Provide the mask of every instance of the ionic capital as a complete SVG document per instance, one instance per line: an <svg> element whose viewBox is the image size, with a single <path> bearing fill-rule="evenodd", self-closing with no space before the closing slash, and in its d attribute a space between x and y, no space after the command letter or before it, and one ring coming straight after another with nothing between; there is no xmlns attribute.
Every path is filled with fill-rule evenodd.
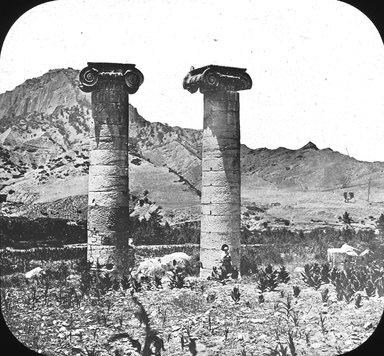
<svg viewBox="0 0 384 356"><path fill-rule="evenodd" d="M124 83L124 87L129 94L134 94L143 82L144 78L143 74L136 68L134 64L106 63L98 63L88 62L88 65L80 72L79 77L80 82L79 87L83 92L91 92L100 89L101 83L106 82L115 81Z"/></svg>
<svg viewBox="0 0 384 356"><path fill-rule="evenodd" d="M212 91L236 91L250 89L252 86L252 80L246 72L246 69L241 68L229 67L214 65L209 65L196 69L192 68L190 72L186 76L183 81L183 88L194 94L199 88L201 93Z"/></svg>

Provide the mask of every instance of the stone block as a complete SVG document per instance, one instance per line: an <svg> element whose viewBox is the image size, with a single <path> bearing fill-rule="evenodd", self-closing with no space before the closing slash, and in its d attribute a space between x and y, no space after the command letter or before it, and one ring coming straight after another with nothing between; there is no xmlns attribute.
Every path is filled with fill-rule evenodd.
<svg viewBox="0 0 384 356"><path fill-rule="evenodd" d="M123 165L124 166L110 165L99 165L91 164L89 168L89 175L92 176L112 176L116 177L123 176L127 176L128 174L128 167Z"/></svg>
<svg viewBox="0 0 384 356"><path fill-rule="evenodd" d="M123 125L113 124L98 124L96 121L92 128L91 127L90 134L90 138L107 137L111 137L115 138L115 139L128 137L128 126L127 124Z"/></svg>
<svg viewBox="0 0 384 356"><path fill-rule="evenodd" d="M213 129L232 130L236 131L239 127L239 114L237 111L233 111L220 109L209 109L211 110L206 110L204 118L203 127L204 129L209 128Z"/></svg>
<svg viewBox="0 0 384 356"><path fill-rule="evenodd" d="M204 170L202 173L202 186L224 186L229 185L233 186L240 185L240 181L241 177L239 170L217 171Z"/></svg>
<svg viewBox="0 0 384 356"><path fill-rule="evenodd" d="M126 107L125 111L128 111L128 96L124 89L124 86L119 83L113 84L115 83L110 82L105 85L100 87L101 90L96 91L92 92L91 96L92 100L92 108L100 106L107 106L112 104L117 103Z"/></svg>
<svg viewBox="0 0 384 356"><path fill-rule="evenodd" d="M209 91L211 92L206 92L204 95L204 105L205 107L216 106L222 106L226 107L228 102L234 101L235 102L239 102L239 93L232 91Z"/></svg>
<svg viewBox="0 0 384 356"><path fill-rule="evenodd" d="M224 186L220 187L214 186L209 186L203 187L201 197L201 204L221 203L240 204L240 186L236 185L237 186Z"/></svg>
<svg viewBox="0 0 384 356"><path fill-rule="evenodd" d="M206 231L222 233L229 233L237 231L240 231L240 216L230 215L201 215L201 231Z"/></svg>
<svg viewBox="0 0 384 356"><path fill-rule="evenodd" d="M225 139L218 139L218 137L210 135L206 135L206 136L203 135L202 141L202 145L204 153L212 152L216 154L225 151L231 150L235 150L239 151L240 149L240 141L238 137L233 137Z"/></svg>
<svg viewBox="0 0 384 356"><path fill-rule="evenodd" d="M98 149L100 150L94 150L90 151L89 157L91 165L115 165L121 167L128 167L128 151L112 150L104 150Z"/></svg>
<svg viewBox="0 0 384 356"><path fill-rule="evenodd" d="M220 157L216 157L208 156L204 157L205 154L203 152L202 165L202 171L221 171L240 170L240 160L238 156L234 156L227 155Z"/></svg>
<svg viewBox="0 0 384 356"><path fill-rule="evenodd" d="M104 206L97 207L89 206L88 209L88 222L89 230L96 232L94 233L101 232L109 232L107 231L123 232L127 231L129 227L129 207L102 207Z"/></svg>
<svg viewBox="0 0 384 356"><path fill-rule="evenodd" d="M95 138L91 138L90 141L90 152L92 152L92 150L117 150L128 151L128 137L121 137L117 138L111 137L107 136L109 137L100 137L96 140Z"/></svg>
<svg viewBox="0 0 384 356"><path fill-rule="evenodd" d="M100 231L88 230L87 234L88 234L87 241L88 239L88 244L100 245L119 246L125 247L128 246L129 237L129 233L126 231L122 232L108 231Z"/></svg>
<svg viewBox="0 0 384 356"><path fill-rule="evenodd" d="M93 267L96 267L97 262L103 267L108 264L111 264L115 266L123 273L129 273L130 268L134 267L134 251L132 248L128 247L124 249L119 249L114 246L97 245L89 244L87 247L87 260L92 263Z"/></svg>
<svg viewBox="0 0 384 356"><path fill-rule="evenodd" d="M201 239L200 247L204 246L203 247L215 249L221 249L222 244L227 244L233 248L240 248L240 229L224 232L216 232L208 231L204 229L201 230L201 234L200 241Z"/></svg>
<svg viewBox="0 0 384 356"><path fill-rule="evenodd" d="M88 206L116 206L120 207L125 206L129 206L129 197L127 189L126 191L126 186L123 187L125 188L120 191L88 191Z"/></svg>
<svg viewBox="0 0 384 356"><path fill-rule="evenodd" d="M203 215L239 215L240 217L241 210L240 205L235 203L230 204L228 203L222 203L220 204L214 203L210 204L201 204L201 211Z"/></svg>
<svg viewBox="0 0 384 356"><path fill-rule="evenodd" d="M122 192L127 191L128 193L128 177L126 176L115 177L103 176L89 176L88 184L89 186L89 191L94 192L101 192L118 191Z"/></svg>
<svg viewBox="0 0 384 356"><path fill-rule="evenodd" d="M239 140L240 138L240 130L231 128L230 126L223 127L223 128L219 127L206 125L204 123L203 137L210 137L219 139L223 140L228 139L235 139ZM218 141L219 143L220 145L220 141Z"/></svg>

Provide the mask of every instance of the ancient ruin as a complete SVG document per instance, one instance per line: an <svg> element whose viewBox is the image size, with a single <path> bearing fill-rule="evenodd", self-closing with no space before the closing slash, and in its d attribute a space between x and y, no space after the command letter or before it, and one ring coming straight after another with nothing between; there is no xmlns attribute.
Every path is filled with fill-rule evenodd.
<svg viewBox="0 0 384 356"><path fill-rule="evenodd" d="M134 263L133 254L128 242L129 208L128 148L128 94L134 94L143 82L143 74L132 64L106 63L88 63L87 67L82 70L79 76L81 90L85 92L91 92L92 116L94 123L91 135L89 178L88 207L88 234L87 259L95 266L97 262L102 266L114 266L123 272Z"/></svg>
<svg viewBox="0 0 384 356"><path fill-rule="evenodd" d="M183 80L183 88L194 94L198 89L204 94L204 118L202 148L202 178L201 201L202 207L200 249L200 260L202 264L200 276L205 277L211 274L213 266L220 266L221 248L226 243L229 247L233 266L240 270L240 227L241 223L240 206L240 185L241 181L240 162L240 132L239 109L239 95L236 91L250 89L252 85L252 81L245 69L212 65L196 69L192 69Z"/></svg>

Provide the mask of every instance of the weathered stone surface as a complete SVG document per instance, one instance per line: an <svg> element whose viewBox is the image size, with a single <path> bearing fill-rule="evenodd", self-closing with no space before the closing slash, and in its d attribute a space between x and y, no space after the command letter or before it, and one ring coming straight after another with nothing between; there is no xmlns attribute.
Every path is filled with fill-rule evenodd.
<svg viewBox="0 0 384 356"><path fill-rule="evenodd" d="M209 135L205 135L202 139L202 144L204 148L204 153L207 153L211 152L215 153L224 152L227 150L238 150L240 147L240 141L238 138L234 137L228 138L224 140L215 136Z"/></svg>
<svg viewBox="0 0 384 356"><path fill-rule="evenodd" d="M113 246L90 244L88 244L87 251L87 258L95 267L97 262L102 266L109 264L116 266L122 273L129 273L129 269L134 265L134 250L130 247L124 248L124 249Z"/></svg>
<svg viewBox="0 0 384 356"><path fill-rule="evenodd" d="M201 208L202 214L207 215L229 215L233 214L235 215L239 214L240 215L241 210L239 206L236 204L229 204L227 202L223 203L217 203L205 204L201 204Z"/></svg>
<svg viewBox="0 0 384 356"><path fill-rule="evenodd" d="M89 191L95 192L110 191L128 191L128 176L103 176L99 175L97 176L89 176Z"/></svg>
<svg viewBox="0 0 384 356"><path fill-rule="evenodd" d="M215 136L228 137L232 137L227 135L226 136L226 132L231 131L237 134L235 137L239 137L240 133L240 128L239 123L237 119L236 113L232 111L222 111L216 110L211 112L209 120L208 119L204 121L204 129L211 130L205 134L211 134ZM224 132L224 135L220 135L220 132ZM206 112L206 116L207 114L210 112ZM225 123L225 126L222 125Z"/></svg>
<svg viewBox="0 0 384 356"><path fill-rule="evenodd" d="M159 259L155 258L150 258L152 259L147 259L141 262L140 263L135 269L132 273L134 276L139 278L144 277L163 277L165 273L165 269L162 266Z"/></svg>
<svg viewBox="0 0 384 356"><path fill-rule="evenodd" d="M84 68L80 74L80 88L86 92L92 92L91 96L93 123L90 134L91 138L90 153L88 209L88 260L92 262L98 261L101 265L108 263L115 264L117 268L122 270L133 265L132 253L128 249L129 206L128 155L128 93L134 93L142 83L143 79L141 72L136 69L134 65L128 64L98 63L88 63L88 67Z"/></svg>
<svg viewBox="0 0 384 356"><path fill-rule="evenodd" d="M87 249L87 257L88 261L95 265L97 261L100 265L104 265L115 262L114 261L113 254L116 248L115 246L109 245L104 245L88 244Z"/></svg>
<svg viewBox="0 0 384 356"><path fill-rule="evenodd" d="M240 264L239 250L240 244L240 184L241 180L240 165L240 133L239 110L239 97L238 90L249 89L252 85L251 79L244 69L211 65L193 70L184 78L183 87L193 93L199 89L204 95L204 115L202 147L202 167L201 200L202 206L200 252L200 260L204 266L199 275L205 277L211 273L213 266L219 266L221 255L221 246L225 243L229 245L233 265L239 270Z"/></svg>
<svg viewBox="0 0 384 356"><path fill-rule="evenodd" d="M222 171L224 170L216 171L205 170L203 171L202 172L202 185L205 186L229 186L240 185L240 175L238 171L239 170L232 170Z"/></svg>
<svg viewBox="0 0 384 356"><path fill-rule="evenodd" d="M128 230L129 224L129 207L118 207L92 206L88 206L88 224L89 226L88 231L97 231L106 232L110 231L117 232L123 232Z"/></svg>
<svg viewBox="0 0 384 356"><path fill-rule="evenodd" d="M209 65L196 69L192 69L185 77L183 81L183 88L193 93L200 89L200 93L208 93L214 95L219 101L224 93L230 92L236 95L235 91L250 89L252 86L252 81L250 77L246 72L246 69L213 65Z"/></svg>
<svg viewBox="0 0 384 356"><path fill-rule="evenodd" d="M100 137L112 137L116 139L123 139L128 136L128 127L127 123L123 125L119 124L99 124L95 123L94 127L91 129L90 134L90 138L92 139L96 139Z"/></svg>
<svg viewBox="0 0 384 356"><path fill-rule="evenodd" d="M114 246L119 245L124 246L128 246L129 235L127 231L121 232L116 232L108 230L107 232L103 231L93 230L88 230L88 243L90 244L103 245L112 245Z"/></svg>
<svg viewBox="0 0 384 356"><path fill-rule="evenodd" d="M218 107L222 108L226 110L229 108L234 108L235 103L240 101L239 100L239 93L232 91L225 90L222 90L218 91L212 91L205 93L204 98L204 99L207 103L207 109L211 108L212 107ZM237 111L239 108L239 104L236 105Z"/></svg>
<svg viewBox="0 0 384 356"><path fill-rule="evenodd" d="M236 149L214 150L216 151L210 150L212 151L204 151L202 154L202 159L207 160L212 159L223 160L227 160L231 158L239 159L240 157L239 150L235 148Z"/></svg>
<svg viewBox="0 0 384 356"><path fill-rule="evenodd" d="M92 92L92 102L121 102L121 96L122 92L126 92L132 94L136 92L143 82L144 78L143 74L132 64L93 62L88 62L88 65L79 74L80 89L85 92ZM115 95L112 92L116 90L120 92Z"/></svg>
<svg viewBox="0 0 384 356"><path fill-rule="evenodd" d="M128 101L123 104L113 102L109 103L100 102L95 104L92 108L92 114L94 122L101 124L121 124L126 125L128 120L127 113L121 110L122 105L128 105ZM117 91L112 91L112 96ZM113 98L110 99L113 100Z"/></svg>
<svg viewBox="0 0 384 356"><path fill-rule="evenodd" d="M223 156L225 157L214 157L208 156L210 157L203 157L202 160L202 170L205 171L211 171L209 170L215 171L240 170L240 166L239 157Z"/></svg>
<svg viewBox="0 0 384 356"><path fill-rule="evenodd" d="M202 215L201 220L201 231L207 231L223 233L228 233L232 231L240 231L240 219L233 215Z"/></svg>
<svg viewBox="0 0 384 356"><path fill-rule="evenodd" d="M88 196L88 206L113 206L113 205L121 207L124 206L129 206L129 200L128 191L126 190L126 186L123 187L125 188L120 191L89 191Z"/></svg>
<svg viewBox="0 0 384 356"><path fill-rule="evenodd" d="M123 151L117 150L98 150L92 150L90 153L90 159L91 165L114 165L120 167L128 167L128 150Z"/></svg>
<svg viewBox="0 0 384 356"><path fill-rule="evenodd" d="M95 150L124 150L124 151L128 149L128 138L126 137L120 137L117 141L115 137L106 136L108 137L99 137L97 141L94 138L90 140L90 148L89 146L90 151Z"/></svg>
<svg viewBox="0 0 384 356"><path fill-rule="evenodd" d="M133 270L132 274L137 277L146 276L155 277L153 276L163 277L167 271L170 271L173 267L173 261L176 261L176 266L185 267L187 262L192 257L182 252L177 252L167 255L163 256L160 258L154 258L146 259L143 261Z"/></svg>
<svg viewBox="0 0 384 356"><path fill-rule="evenodd" d="M206 125L205 126L203 133L203 139L207 137L209 137L218 138L218 142L222 141L226 139L235 139L239 140L240 138L240 131L237 129L230 128L218 126L214 127ZM225 124L227 120L225 117L222 121L224 125Z"/></svg>
<svg viewBox="0 0 384 356"><path fill-rule="evenodd" d="M227 186L223 186L219 187L215 186L202 186L201 203L203 204L220 203L237 204L236 200L240 198L240 186Z"/></svg>
<svg viewBox="0 0 384 356"><path fill-rule="evenodd" d="M103 176L107 176L111 177L112 176L116 177L123 176L127 176L128 174L128 167L112 165L90 165L89 170L89 175L92 176L99 176L97 175Z"/></svg>
<svg viewBox="0 0 384 356"><path fill-rule="evenodd" d="M222 107L209 107L205 112L206 116L206 120L204 122L204 129L209 128L212 130L216 129L227 130L233 130L239 128L239 124L236 119L237 117L237 110L231 108L230 110ZM227 126L223 127L223 122L225 122Z"/></svg>
<svg viewBox="0 0 384 356"><path fill-rule="evenodd" d="M161 266L163 267L165 271L168 271L172 269L174 261L176 262L176 266L183 267L185 267L187 262L191 259L191 256L183 252L176 252L174 253L162 256L160 259Z"/></svg>
<svg viewBox="0 0 384 356"><path fill-rule="evenodd" d="M212 248L216 248L219 244L219 249L221 254L221 248L222 244L230 244L231 248L240 248L240 242L238 240L240 236L240 232L233 229L223 232L218 232L203 230L201 232L201 241L203 241L203 247L202 245L199 247Z"/></svg>

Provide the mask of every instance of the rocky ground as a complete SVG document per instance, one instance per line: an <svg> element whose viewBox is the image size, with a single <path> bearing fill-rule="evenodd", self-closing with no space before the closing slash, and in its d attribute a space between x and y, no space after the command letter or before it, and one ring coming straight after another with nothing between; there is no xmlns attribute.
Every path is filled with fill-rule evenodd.
<svg viewBox="0 0 384 356"><path fill-rule="evenodd" d="M197 355L281 355L270 350L286 348L289 356L293 351L298 355L336 355L353 349L367 340L377 326L383 311L384 297L363 297L361 303L338 301L333 284L322 285L318 290L308 287L301 279L302 268L288 268L291 278L288 283L281 283L275 291L263 293L264 301L260 300L260 294L255 278L245 277L240 281L230 281L224 285L216 281L202 280L196 277L189 278L184 288L170 289L166 286L133 293L146 309L152 328L157 330L164 341L165 350L160 355L190 355L189 347L192 338L196 338ZM44 286L35 282L2 289L2 311L10 329L17 339L31 348L48 355L136 355L132 346L126 338L113 337L125 332L143 344L145 333L143 324L138 321L138 306L133 302L129 290L110 290L103 294L90 294L76 299L69 295L72 287L77 290L79 282L75 272L63 282L50 285L47 292ZM239 287L240 295L238 301L230 297L234 287ZM329 297L326 301L322 300L322 292L329 288ZM298 286L301 290L298 296L293 296L293 286Z"/></svg>

